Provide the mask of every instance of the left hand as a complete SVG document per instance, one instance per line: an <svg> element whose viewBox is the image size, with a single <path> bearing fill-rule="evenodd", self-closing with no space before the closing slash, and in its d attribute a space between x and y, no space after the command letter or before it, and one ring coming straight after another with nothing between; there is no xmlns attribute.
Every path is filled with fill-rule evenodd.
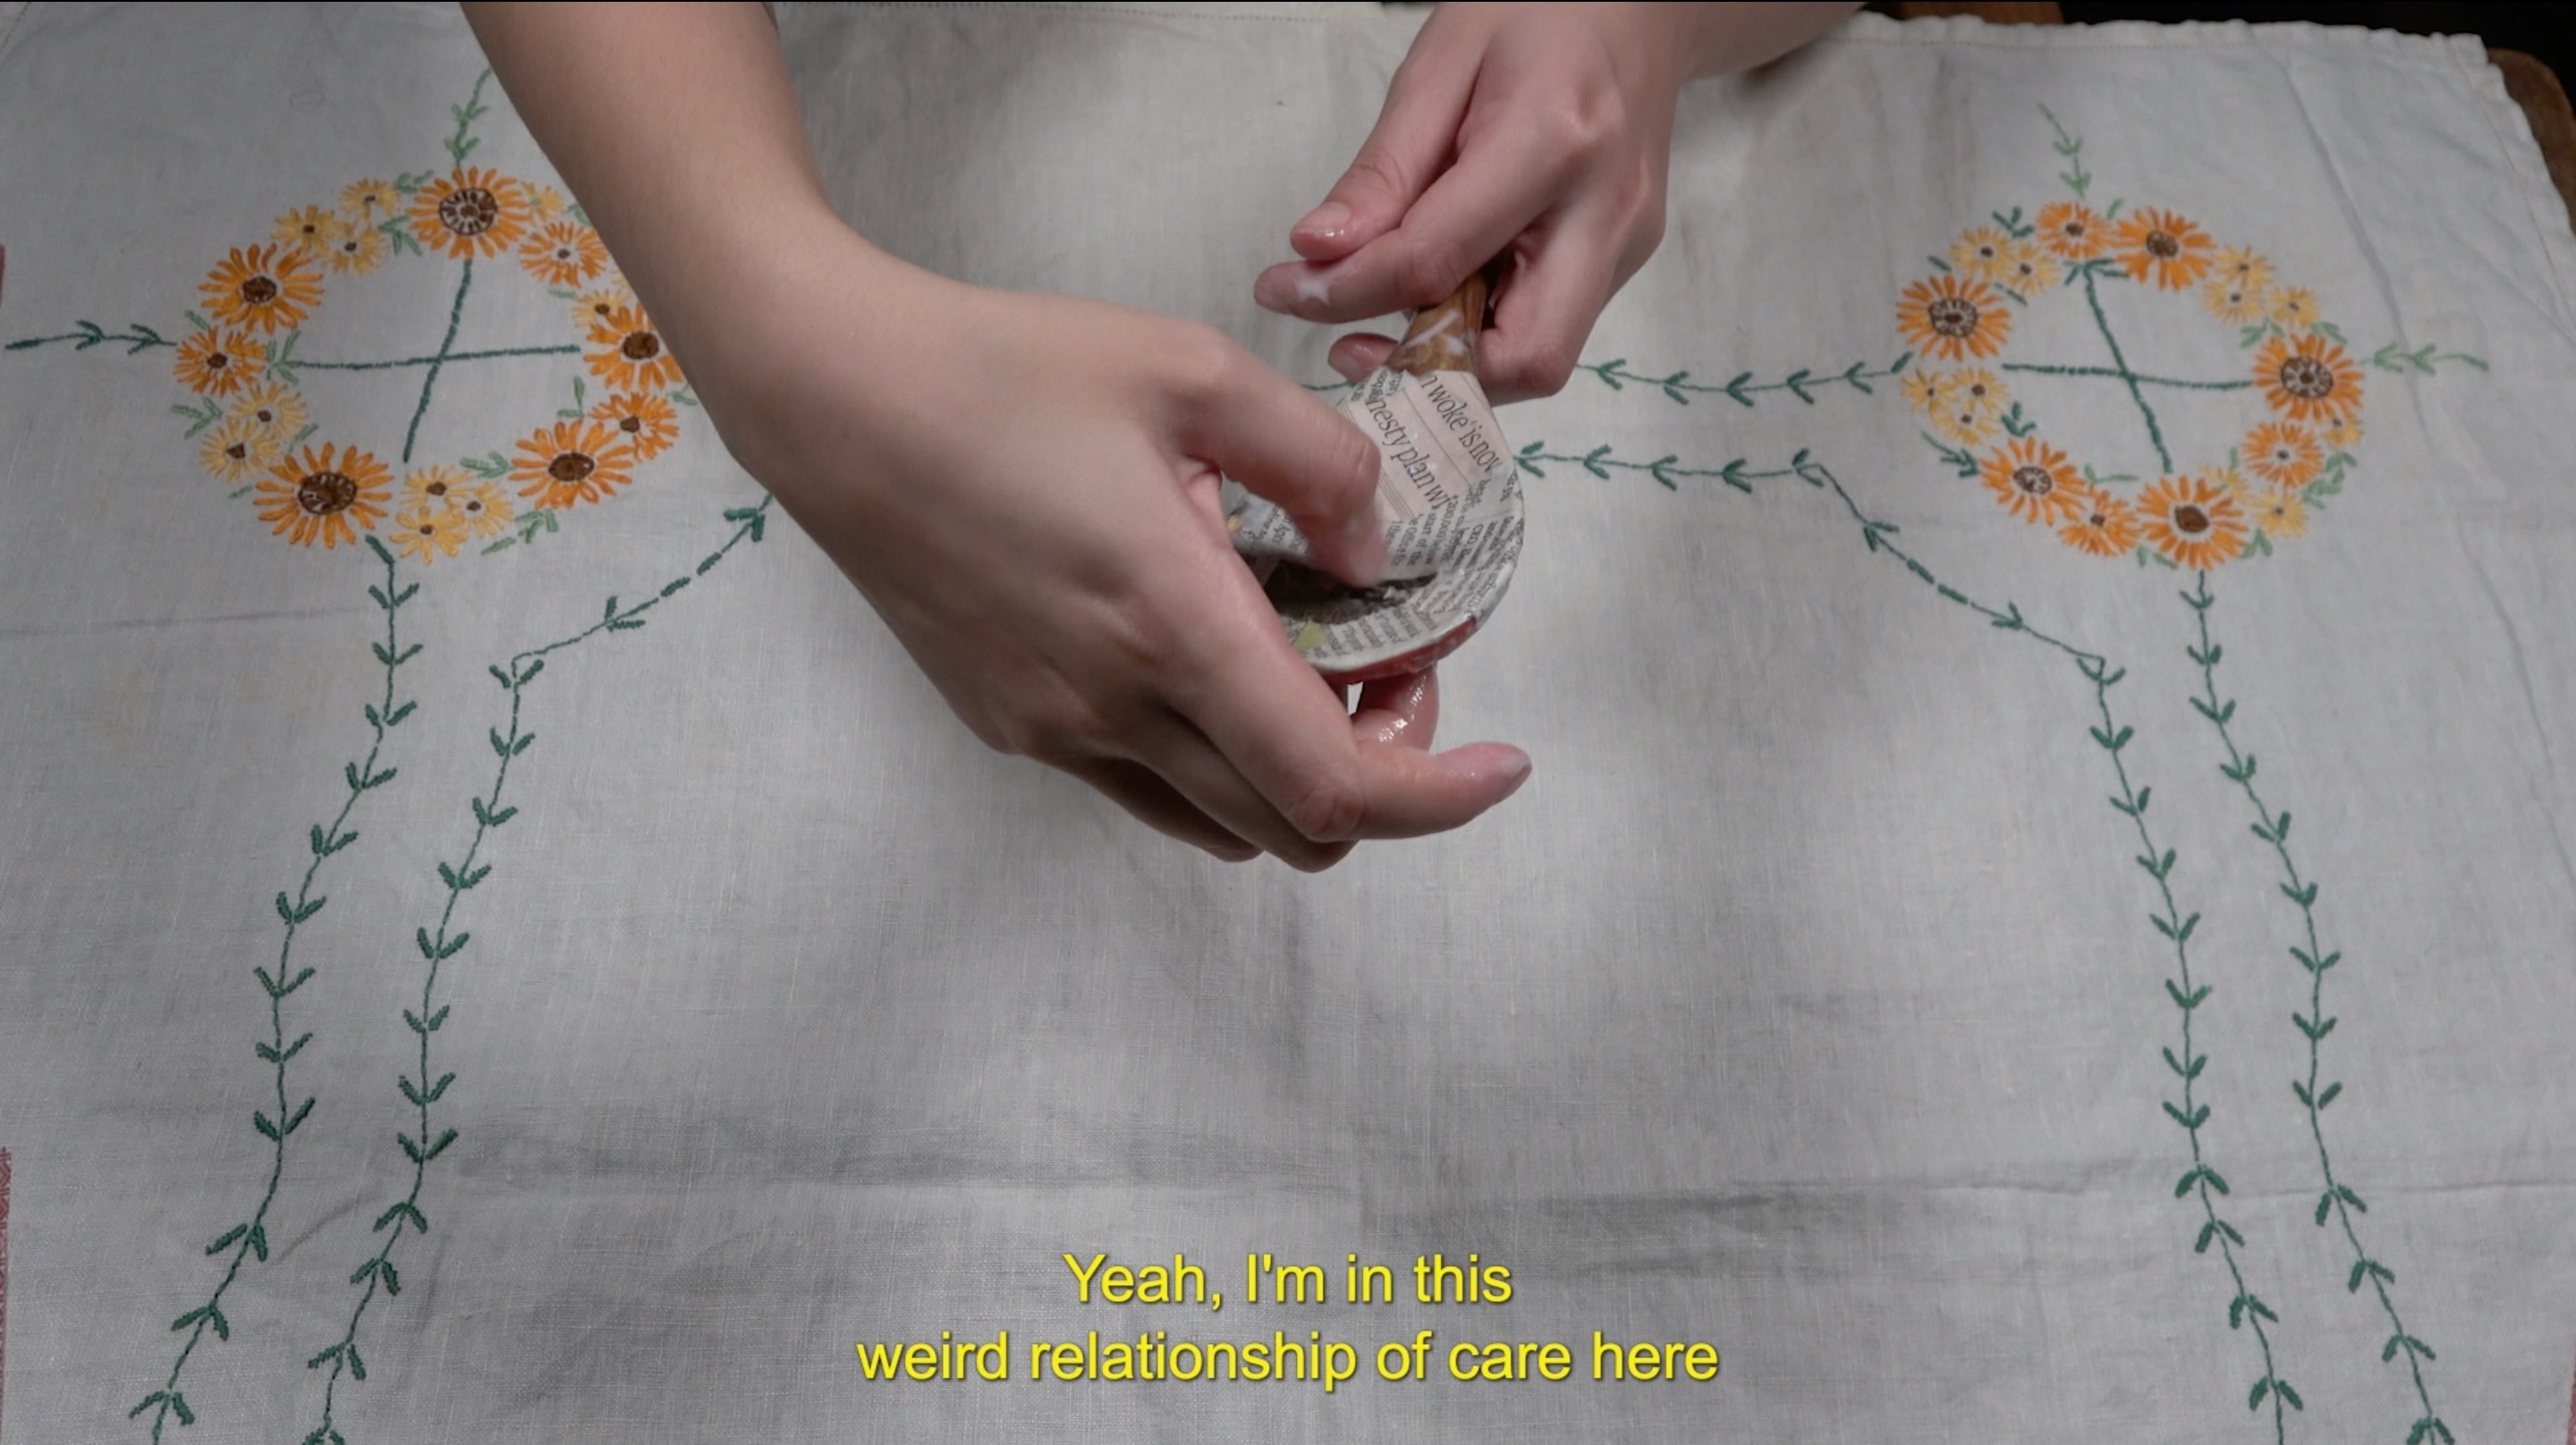
<svg viewBox="0 0 2576 1445"><path fill-rule="evenodd" d="M1655 250L1663 234L1668 161L1677 91L1691 77L1760 63L1795 47L1840 19L1852 5L1536 4L1447 3L1428 18L1394 77L1376 128L1324 202L1293 227L1289 243L1303 260L1271 266L1258 277L1254 296L1264 307L1323 323L1348 322L1433 304L1496 255L1513 258L1478 350L1480 380L1496 404L1553 394L1568 381L1599 311ZM1330 353L1335 370L1355 378L1384 361L1392 339L1363 334L1343 337Z"/></svg>

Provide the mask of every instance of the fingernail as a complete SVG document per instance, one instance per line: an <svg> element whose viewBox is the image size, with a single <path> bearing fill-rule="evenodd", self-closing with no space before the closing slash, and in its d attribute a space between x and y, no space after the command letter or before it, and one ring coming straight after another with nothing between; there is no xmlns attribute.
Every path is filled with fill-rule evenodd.
<svg viewBox="0 0 2576 1445"><path fill-rule="evenodd" d="M1524 754L1502 768L1500 774L1506 781L1506 787L1497 802L1514 794L1531 774L1533 765L1528 756Z"/></svg>
<svg viewBox="0 0 2576 1445"><path fill-rule="evenodd" d="M1350 209L1342 203L1328 201L1310 212L1293 227L1293 231L1328 238L1335 237L1348 228L1353 217Z"/></svg>

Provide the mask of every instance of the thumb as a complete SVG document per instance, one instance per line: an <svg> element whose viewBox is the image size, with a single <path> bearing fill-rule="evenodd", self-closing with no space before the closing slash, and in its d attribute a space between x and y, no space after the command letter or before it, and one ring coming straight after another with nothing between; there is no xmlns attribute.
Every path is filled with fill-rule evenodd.
<svg viewBox="0 0 2576 1445"><path fill-rule="evenodd" d="M1309 541L1318 564L1356 586L1372 586L1383 579L1386 563L1383 534L1375 506L1380 461L1378 449L1353 422L1289 379L1245 353L1186 423L1180 440L1184 449L1285 511Z"/></svg>
<svg viewBox="0 0 2576 1445"><path fill-rule="evenodd" d="M1481 56L1481 39L1453 34L1436 12L1389 84L1388 95L1373 130L1324 201L1291 228L1290 245L1303 259L1320 264L1336 261L1393 229L1446 165L1469 101Z"/></svg>

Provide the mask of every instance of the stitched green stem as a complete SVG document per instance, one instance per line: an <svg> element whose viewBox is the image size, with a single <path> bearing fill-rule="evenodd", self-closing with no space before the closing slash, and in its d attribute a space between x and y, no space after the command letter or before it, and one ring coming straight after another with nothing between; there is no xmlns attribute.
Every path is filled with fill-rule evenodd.
<svg viewBox="0 0 2576 1445"><path fill-rule="evenodd" d="M2174 466L2162 436L2160 426L2139 385L2139 378L2128 366L2098 298L2097 278L2100 269L2088 263L2077 268L2082 276L2086 298L2098 328L2110 351L2117 376L2123 380L2145 423L2163 471L2170 473Z"/></svg>
<svg viewBox="0 0 2576 1445"><path fill-rule="evenodd" d="M469 257L462 262L459 280L452 302L446 332L438 352L429 360L418 402L407 430L400 460L406 465L411 460L419 428L424 418L440 373L447 361L452 359L452 349L460 326L463 306L473 279L473 260Z"/></svg>
<svg viewBox="0 0 2576 1445"><path fill-rule="evenodd" d="M465 951L473 935L456 926L460 900L489 877L493 866L483 860L487 839L519 811L504 801L513 762L533 744L534 735L523 727L525 692L550 656L605 633L643 628L646 614L711 570L743 541L760 542L772 499L765 496L755 505L727 510L723 517L735 526L728 539L689 571L669 581L643 601L623 608L610 596L599 621L557 640L519 653L489 670L509 695L506 723L488 736L499 761L488 791L468 800L475 825L460 863L436 865L445 893L436 921L416 930L414 940L426 963L417 1010L403 1010L404 1023L418 1038L416 1073L397 1080L415 1132L398 1132L397 1139L412 1169L408 1190L377 1217L372 1230L385 1236L380 1246L348 1278L360 1291L341 1336L307 1360L309 1369L329 1366L319 1423L304 1438L305 1445L346 1445L336 1425L337 1387L345 1379L364 1382L368 1371L358 1343L362 1324L378 1293L397 1298L403 1288L395 1253L407 1234L425 1233L430 1226L422 1206L430 1164L458 1141L458 1129L442 1125L432 1111L457 1078L453 1071L432 1078L434 1036L446 1025L452 1006L438 1003L437 988L442 966Z"/></svg>
<svg viewBox="0 0 2576 1445"><path fill-rule="evenodd" d="M2324 950L2316 917L2317 883L2303 879L2287 844L2291 814L2271 810L2254 783L2257 759L2240 748L2230 729L2237 702L2219 697L2214 674L2223 654L2210 629L2209 615L2215 601L2205 569L2196 574L2194 591L2179 594L2194 611L2199 643L2185 652L2200 669L2204 690L2192 704L2215 731L2229 758L2219 770L2243 795L2254 811L2253 834L2271 848L2282 870L2281 892L2298 910L2305 943L2289 950L2309 979L2308 1012L2291 1016L2306 1042L2305 1080L2292 1082L2292 1093L2304 1110L2323 1186L2314 1214L2318 1227L2338 1222L2354 1260L2346 1285L2352 1294L2369 1282L2391 1330L2381 1358L2387 1363L2404 1354L2420 1412L2410 1429L2406 1445L2420 1445L2429 1437L2451 1445L2452 1433L2432 1403L2422 1365L2435 1358L2433 1350L2405 1327L2392 1296L2394 1273L2368 1253L2353 1217L2367 1209L2361 1197L2336 1171L2322 1127L2322 1115L2343 1091L2342 1083L2322 1079L2322 1042L2338 1021L2323 1012L2323 983L2341 955Z"/></svg>
<svg viewBox="0 0 2576 1445"><path fill-rule="evenodd" d="M2130 383L2209 391L2249 390L2255 383L2250 379L2219 381L2200 381L2162 377L2129 372L2114 368L2032 363L2003 362L1998 365L2002 371L2049 375L2112 378Z"/></svg>
<svg viewBox="0 0 2576 1445"><path fill-rule="evenodd" d="M431 355L363 362L346 362L295 360L294 365L297 370L373 371L419 367L439 367L460 362L531 356L580 354L581 347L574 344L546 345L435 353Z"/></svg>
<svg viewBox="0 0 2576 1445"><path fill-rule="evenodd" d="M419 583L401 584L397 558L376 538L366 540L383 565L383 582L367 590L384 615L384 639L372 648L383 675L381 699L362 708L373 737L364 759L344 767L346 792L334 818L308 831L310 859L293 896L281 892L274 901L283 929L274 971L253 967L268 1002L270 1037L253 1048L272 1071L274 1115L256 1110L254 1127L269 1143L271 1169L259 1199L247 1218L228 1229L205 1250L208 1255L228 1255L224 1271L205 1300L173 1321L171 1328L188 1334L161 1387L128 1411L130 1420L151 1409L150 1438L157 1443L173 1414L183 1426L194 1422L194 1413L181 1388L184 1371L208 1332L225 1341L232 1331L221 1306L247 1261L268 1259L267 1223L280 1189L291 1136L305 1123L314 1099L290 1107L289 1064L314 1037L309 1030L288 1041L285 1001L313 979L314 968L294 969L296 941L301 927L321 911L328 899L314 891L325 862L353 845L360 835L346 828L361 798L396 777L394 767L378 768L390 731L408 719L417 703L396 700L398 670L422 649L419 643L404 648L398 633L399 608L419 590Z"/></svg>

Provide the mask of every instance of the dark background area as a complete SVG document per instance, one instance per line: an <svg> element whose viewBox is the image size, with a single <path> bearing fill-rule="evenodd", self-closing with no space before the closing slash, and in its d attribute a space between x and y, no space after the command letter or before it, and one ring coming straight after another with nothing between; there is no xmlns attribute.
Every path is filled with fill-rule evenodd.
<svg viewBox="0 0 2576 1445"><path fill-rule="evenodd" d="M2576 69L2576 11L2552 13L2541 6L2463 3L2363 3L2339 5L2238 3L2218 4L2088 3L2081 0L2061 0L2060 8L2067 23L2084 24L2126 19L2162 22L2235 19L2256 23L2295 21L2385 29L2422 34L2465 34L2479 36L2490 49L2511 49L2530 54L2557 73L2563 85Z"/></svg>

